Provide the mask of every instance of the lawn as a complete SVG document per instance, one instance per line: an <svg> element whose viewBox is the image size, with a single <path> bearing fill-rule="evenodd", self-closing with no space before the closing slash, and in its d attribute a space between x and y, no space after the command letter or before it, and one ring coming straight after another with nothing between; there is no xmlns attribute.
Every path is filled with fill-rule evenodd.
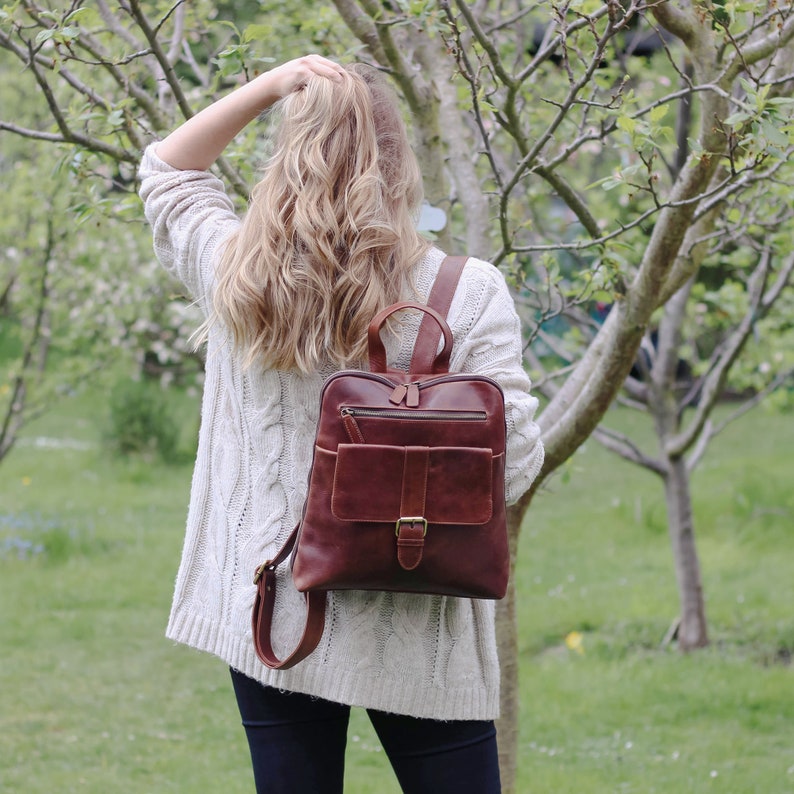
<svg viewBox="0 0 794 794"><path fill-rule="evenodd" d="M694 478L695 512L712 641L711 648L685 657L661 642L678 609L660 482L589 443L537 498L523 532L518 571L522 707L520 793L707 792L778 794L794 791L794 566L793 424L791 418L758 411L718 439ZM250 792L252 788L245 742L224 665L212 658L174 645L162 637L181 545L191 466L115 459L101 446L103 403L96 395L70 399L33 425L0 470L0 791L24 794L117 791L132 794L171 792ZM351 725L346 792L396 794L398 789L364 716L356 711ZM180 404L187 435L195 426L195 403L187 398ZM618 412L613 419L626 428L633 420ZM565 638L581 640L578 650L567 647Z"/></svg>

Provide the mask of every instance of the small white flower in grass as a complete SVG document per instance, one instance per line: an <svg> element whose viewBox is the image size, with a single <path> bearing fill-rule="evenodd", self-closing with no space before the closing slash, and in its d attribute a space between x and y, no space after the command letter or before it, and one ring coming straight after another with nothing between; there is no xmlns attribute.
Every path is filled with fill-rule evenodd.
<svg viewBox="0 0 794 794"><path fill-rule="evenodd" d="M717 770L713 770L710 772L710 776L712 779L717 777L718 775L718 774Z"/></svg>

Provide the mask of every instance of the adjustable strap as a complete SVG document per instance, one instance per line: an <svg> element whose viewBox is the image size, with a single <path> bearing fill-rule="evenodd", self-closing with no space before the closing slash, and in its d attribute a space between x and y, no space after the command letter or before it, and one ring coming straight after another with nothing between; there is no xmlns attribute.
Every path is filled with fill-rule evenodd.
<svg viewBox="0 0 794 794"><path fill-rule="evenodd" d="M427 301L427 305L436 310L442 317L446 317L455 293L460 276L468 257L464 256L447 256L442 262ZM419 329L410 366L409 372L423 373L432 372L432 364L437 352L441 334L439 327L433 321L431 317L424 316Z"/></svg>
<svg viewBox="0 0 794 794"><path fill-rule="evenodd" d="M425 446L407 446L405 452L400 510L400 517L396 524L397 548L398 561L404 570L414 570L422 560L428 523L425 517L430 448Z"/></svg>
<svg viewBox="0 0 794 794"><path fill-rule="evenodd" d="M293 652L283 659L279 659L273 650L271 637L273 614L276 596L276 569L290 554L296 542L299 527L296 527L275 557L258 566L253 583L257 585L257 592L252 614L252 626L254 646L258 657L270 669L287 669L306 658L319 644L324 628L327 593L323 591L312 591L304 593L305 602L307 607L307 619L301 639Z"/></svg>

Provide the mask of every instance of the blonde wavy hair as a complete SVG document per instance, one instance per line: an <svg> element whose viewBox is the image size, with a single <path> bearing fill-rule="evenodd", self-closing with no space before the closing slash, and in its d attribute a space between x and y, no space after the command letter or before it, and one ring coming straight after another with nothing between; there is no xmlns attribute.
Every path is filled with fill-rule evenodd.
<svg viewBox="0 0 794 794"><path fill-rule="evenodd" d="M273 368L311 373L327 362L342 367L366 358L366 330L374 313L401 298L411 270L430 244L417 233L414 222L422 199L421 175L393 94L378 73L361 65L349 66L340 82L314 76L303 88L280 100L281 117L273 152L252 194L249 209L238 232L227 242L219 262L213 313L227 328L247 367L254 363Z"/></svg>

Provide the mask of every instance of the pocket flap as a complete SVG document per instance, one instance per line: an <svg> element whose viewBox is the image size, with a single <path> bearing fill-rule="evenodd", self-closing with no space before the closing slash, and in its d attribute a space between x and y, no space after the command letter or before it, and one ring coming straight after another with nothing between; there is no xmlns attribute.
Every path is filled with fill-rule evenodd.
<svg viewBox="0 0 794 794"><path fill-rule="evenodd" d="M403 508L404 482L414 483L425 478L424 515L428 523L474 525L487 523L492 517L493 457L491 449L464 447L430 447L425 456L410 454L418 448L370 444L340 444L338 448L331 502L332 513L338 520L395 523L401 516ZM421 466L423 471L416 471L415 466Z"/></svg>

